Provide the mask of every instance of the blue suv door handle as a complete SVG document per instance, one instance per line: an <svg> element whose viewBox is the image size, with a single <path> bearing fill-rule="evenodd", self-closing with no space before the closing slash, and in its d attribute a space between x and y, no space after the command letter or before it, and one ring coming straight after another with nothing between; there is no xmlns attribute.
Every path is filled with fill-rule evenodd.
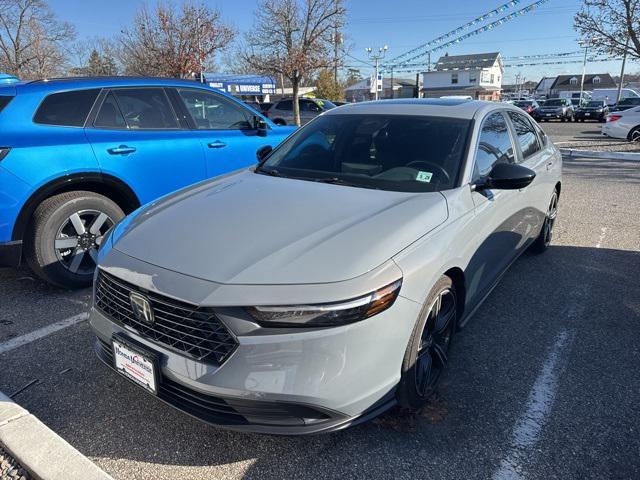
<svg viewBox="0 0 640 480"><path fill-rule="evenodd" d="M125 145L120 145L119 147L111 148L107 150L109 154L114 155L125 155L133 153L136 151L136 148L127 146Z"/></svg>
<svg viewBox="0 0 640 480"><path fill-rule="evenodd" d="M226 143L224 143L218 140L217 140L214 142L208 143L208 147L211 148L222 148L226 147Z"/></svg>

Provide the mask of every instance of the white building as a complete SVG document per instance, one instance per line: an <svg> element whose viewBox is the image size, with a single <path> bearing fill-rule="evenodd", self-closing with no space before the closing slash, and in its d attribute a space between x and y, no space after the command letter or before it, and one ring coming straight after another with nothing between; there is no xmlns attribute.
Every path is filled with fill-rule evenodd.
<svg viewBox="0 0 640 480"><path fill-rule="evenodd" d="M422 96L430 98L454 95L468 95L475 99L499 101L504 71L504 67L499 52L486 53L454 56L446 54L439 59L435 66L435 70L421 73L422 85L421 91Z"/></svg>

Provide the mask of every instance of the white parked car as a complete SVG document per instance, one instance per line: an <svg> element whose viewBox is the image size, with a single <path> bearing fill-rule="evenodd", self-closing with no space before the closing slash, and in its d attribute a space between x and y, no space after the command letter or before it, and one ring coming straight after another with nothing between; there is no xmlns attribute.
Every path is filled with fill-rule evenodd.
<svg viewBox="0 0 640 480"><path fill-rule="evenodd" d="M607 136L615 138L626 139L633 142L640 142L640 107L636 107L620 112L613 112L608 115L605 123L602 128L602 133Z"/></svg>

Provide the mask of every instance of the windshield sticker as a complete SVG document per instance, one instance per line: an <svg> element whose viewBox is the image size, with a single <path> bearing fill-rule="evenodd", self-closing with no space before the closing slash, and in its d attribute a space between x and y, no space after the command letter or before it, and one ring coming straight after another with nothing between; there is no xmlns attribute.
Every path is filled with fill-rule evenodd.
<svg viewBox="0 0 640 480"><path fill-rule="evenodd" d="M433 174L431 172L419 171L416 177L416 180L422 182L430 182Z"/></svg>

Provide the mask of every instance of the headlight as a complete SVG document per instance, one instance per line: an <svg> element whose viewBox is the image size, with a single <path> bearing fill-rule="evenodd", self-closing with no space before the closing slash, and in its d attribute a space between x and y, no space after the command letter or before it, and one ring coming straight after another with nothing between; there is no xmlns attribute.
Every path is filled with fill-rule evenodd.
<svg viewBox="0 0 640 480"><path fill-rule="evenodd" d="M271 327L324 327L344 325L368 318L381 312L391 307L397 298L403 279L398 280L367 295L342 302L322 304L287 306L271 306L251 307L247 308L248 313L260 324Z"/></svg>

